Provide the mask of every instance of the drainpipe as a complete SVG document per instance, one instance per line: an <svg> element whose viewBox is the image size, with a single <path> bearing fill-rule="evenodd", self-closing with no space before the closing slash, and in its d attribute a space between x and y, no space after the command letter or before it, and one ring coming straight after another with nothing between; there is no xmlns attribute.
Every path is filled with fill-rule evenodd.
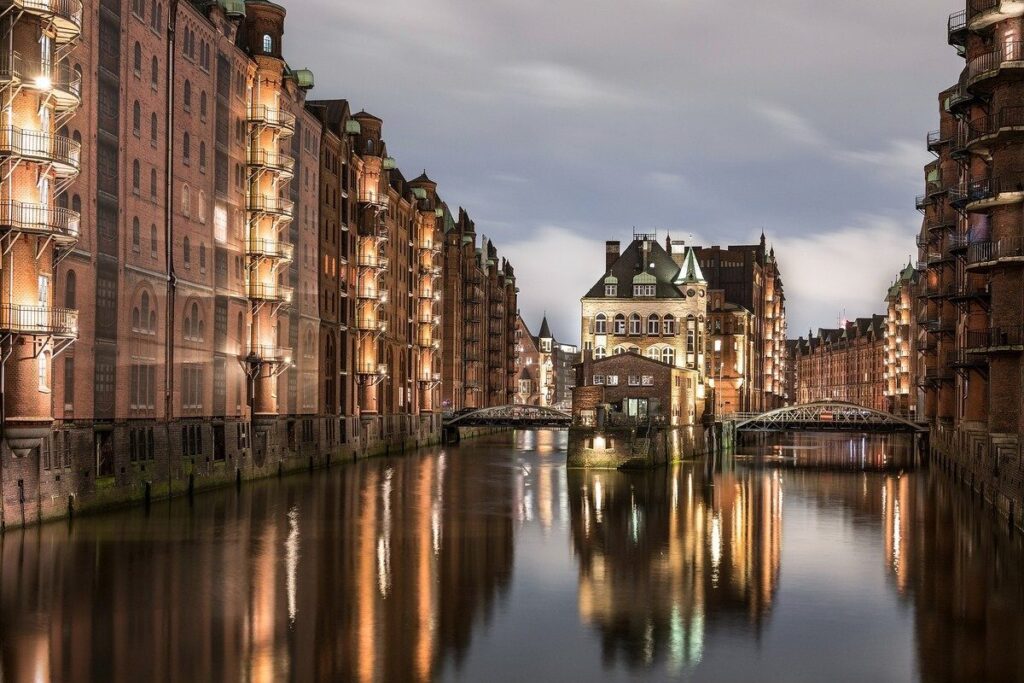
<svg viewBox="0 0 1024 683"><path fill-rule="evenodd" d="M165 102L167 107L165 121L166 159L165 189L165 262L167 277L166 297L165 354L165 383L164 416L168 441L170 437L170 423L172 415L174 380L174 348L176 276L174 270L173 245L174 226L173 219L173 199L174 139L175 122L174 114L175 38L177 11L179 0L170 0L168 10L167 33ZM171 469L169 465L167 473L168 485L171 486Z"/></svg>

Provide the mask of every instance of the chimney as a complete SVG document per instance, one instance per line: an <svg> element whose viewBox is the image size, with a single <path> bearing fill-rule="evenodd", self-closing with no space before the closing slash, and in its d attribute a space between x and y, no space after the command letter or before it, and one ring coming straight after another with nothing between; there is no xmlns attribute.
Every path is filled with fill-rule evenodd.
<svg viewBox="0 0 1024 683"><path fill-rule="evenodd" d="M606 272L611 270L612 267L618 259L620 255L620 241L606 241Z"/></svg>

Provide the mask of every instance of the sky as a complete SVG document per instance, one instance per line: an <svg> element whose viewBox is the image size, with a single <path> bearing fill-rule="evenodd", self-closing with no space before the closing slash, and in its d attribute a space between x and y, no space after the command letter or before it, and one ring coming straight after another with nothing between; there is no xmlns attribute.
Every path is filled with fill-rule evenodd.
<svg viewBox="0 0 1024 683"><path fill-rule="evenodd" d="M860 0L856 3L809 0L630 0L621 3L604 0L280 0L288 10L283 50L292 68L311 68L316 75L315 99L339 97L384 119L383 137L407 178L426 169L450 207L465 206L481 234L491 239L517 270L521 312L534 333L545 311L557 339L574 344L579 338L580 296L603 275L605 239L630 240L634 228L706 245L755 243L763 229L776 250L785 286L790 336L884 310L884 291L910 257L921 220L912 203L922 187L926 132L938 126L938 92L954 82L963 64L946 43L946 15L957 8L930 0Z"/></svg>

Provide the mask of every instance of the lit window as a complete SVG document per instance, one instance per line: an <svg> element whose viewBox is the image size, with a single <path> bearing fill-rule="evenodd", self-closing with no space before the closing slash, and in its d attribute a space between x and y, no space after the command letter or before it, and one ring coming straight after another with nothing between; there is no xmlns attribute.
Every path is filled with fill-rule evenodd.
<svg viewBox="0 0 1024 683"><path fill-rule="evenodd" d="M273 49L273 38L268 34L264 34L262 44L264 53L271 53Z"/></svg>

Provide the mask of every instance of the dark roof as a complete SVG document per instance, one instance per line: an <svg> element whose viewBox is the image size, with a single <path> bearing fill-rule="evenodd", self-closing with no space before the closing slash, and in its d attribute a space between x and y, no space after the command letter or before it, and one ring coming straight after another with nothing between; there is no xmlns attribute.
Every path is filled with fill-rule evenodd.
<svg viewBox="0 0 1024 683"><path fill-rule="evenodd" d="M542 320L541 326L538 335L539 338L553 338L550 329L547 319L545 314Z"/></svg>
<svg viewBox="0 0 1024 683"><path fill-rule="evenodd" d="M679 266L655 239L646 242L649 246L649 253L645 263L643 256L644 240L634 240L622 253L612 266L593 286L586 294L584 298L601 298L605 296L605 279L609 276L613 276L617 279L619 286L617 298L633 298L633 277L642 272L646 272L654 276L656 283L656 298L686 298L673 281L680 270Z"/></svg>
<svg viewBox="0 0 1024 683"><path fill-rule="evenodd" d="M373 115L369 113L364 110L362 110L353 115L353 118L360 119L369 119L381 122L384 122L380 118Z"/></svg>

